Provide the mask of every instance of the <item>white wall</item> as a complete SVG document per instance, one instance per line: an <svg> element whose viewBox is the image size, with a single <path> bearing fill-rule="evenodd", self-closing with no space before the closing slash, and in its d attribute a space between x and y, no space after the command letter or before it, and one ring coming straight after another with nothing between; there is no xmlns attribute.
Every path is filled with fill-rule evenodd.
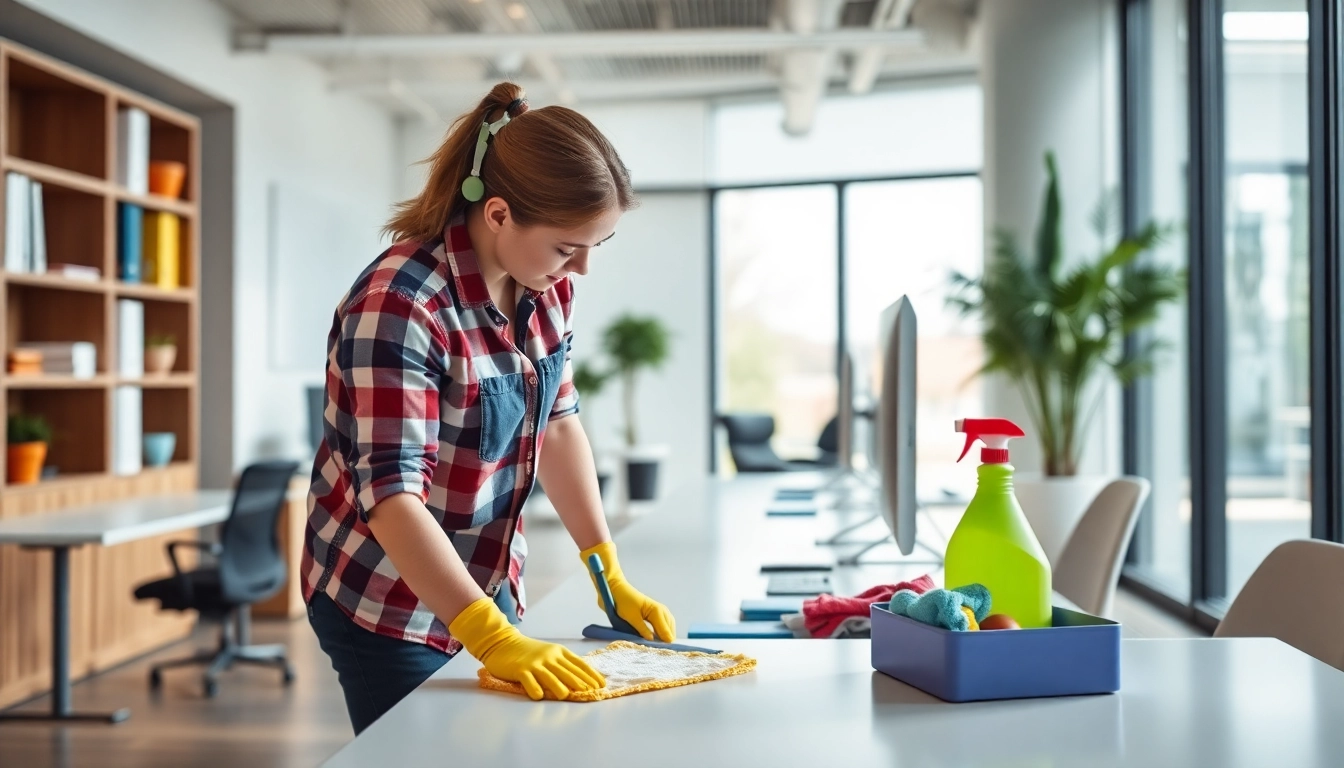
<svg viewBox="0 0 1344 768"><path fill-rule="evenodd" d="M268 287L268 193L275 181L315 192L354 216L371 237L385 220L400 179L395 122L384 111L356 97L330 92L321 69L303 59L276 55L234 54L230 48L231 19L219 5L201 0L23 0L37 10L233 104L236 110L236 167L234 298L234 468L260 457L283 455L310 460L303 385L320 381L323 349L313 349L311 370L276 371L269 360L267 338L271 330ZM359 270L343 265L352 280Z"/></svg>
<svg viewBox="0 0 1344 768"><path fill-rule="evenodd" d="M574 356L577 362L599 354L602 331L611 320L626 312L657 316L673 330L672 355L663 369L641 376L638 400L641 438L670 447L672 459L665 464L663 492L708 471L708 193L697 191L651 191L660 188L699 188L707 182L708 107L704 102L686 101L586 108L577 106L609 138L630 170L636 187L641 193L641 206L623 216L614 239L596 251L589 276L577 279ZM441 143L447 126L409 119L401 126L398 153L404 171L399 194L404 198L418 193L424 179L424 167L415 165ZM600 453L620 446L621 405L618 381L597 397L583 401L584 420Z"/></svg>
<svg viewBox="0 0 1344 768"><path fill-rule="evenodd" d="M1027 248L1034 238L1045 177L1043 158L1046 149L1053 149L1057 158L1064 214L1063 240L1068 258L1094 257L1100 245L1088 226L1088 215L1105 192L1118 184L1116 19L1113 3L1102 0L1015 0L980 4L980 22L984 48L981 67L985 114L984 210L987 227L1005 227L1017 233L1021 244ZM1084 447L1080 472L1113 473L1120 468L1119 389L1108 385L1105 400ZM989 413L1018 420L1026 429L1030 423L1019 395L1002 381L986 386ZM1032 441L1020 440L1014 447L1014 464L1025 470L1040 469L1040 451Z"/></svg>
<svg viewBox="0 0 1344 768"><path fill-rule="evenodd" d="M974 81L935 81L914 83L862 96L831 96L820 103L813 130L805 136L792 136L783 131L784 107L778 99L730 105L714 111L713 179L720 184L742 184L979 170L982 163L982 110L980 88Z"/></svg>

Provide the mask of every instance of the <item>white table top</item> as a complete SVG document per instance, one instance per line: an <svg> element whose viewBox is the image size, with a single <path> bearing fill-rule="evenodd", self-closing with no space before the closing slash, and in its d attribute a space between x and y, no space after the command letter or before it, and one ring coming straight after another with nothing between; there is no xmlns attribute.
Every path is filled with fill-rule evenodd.
<svg viewBox="0 0 1344 768"><path fill-rule="evenodd" d="M768 576L760 572L762 564L795 561L814 561L851 553L857 546L817 547L815 541L870 516L872 512L840 512L823 510L813 517L766 517L777 487L804 487L818 480L811 472L784 475L748 476L690 484L673 493L615 537L622 567L629 580L645 593L671 608L681 636L693 622L737 622L742 599L765 597ZM532 637L579 638L585 624L606 622L585 569L575 550L572 576L526 611L521 629ZM899 565L868 565L835 569L831 574L835 594L855 595L877 584L900 582L931 572L941 585L941 566L918 562ZM888 531L879 520L847 537L859 541L876 538ZM901 557L893 543L870 552L874 561ZM933 543L939 539L934 531L926 531ZM923 559L918 548L910 561ZM920 525L927 527L927 519L921 516Z"/></svg>
<svg viewBox="0 0 1344 768"><path fill-rule="evenodd" d="M91 545L110 546L162 534L224 522L230 511L232 491L210 491L137 498L15 518L0 520L0 543L41 547Z"/></svg>
<svg viewBox="0 0 1344 768"><path fill-rule="evenodd" d="M570 766L676 767L751 766L1176 766L1338 766L1344 750L1344 674L1272 639L1188 640L1123 640L1122 690L1114 695L948 704L870 669L868 641L769 640L715 641L718 646L758 658L758 667L747 675L598 703L532 702L525 697L478 690L476 676L479 663L465 654L456 658L331 759L326 766L424 765L537 767ZM566 644L582 653L602 643L577 641Z"/></svg>

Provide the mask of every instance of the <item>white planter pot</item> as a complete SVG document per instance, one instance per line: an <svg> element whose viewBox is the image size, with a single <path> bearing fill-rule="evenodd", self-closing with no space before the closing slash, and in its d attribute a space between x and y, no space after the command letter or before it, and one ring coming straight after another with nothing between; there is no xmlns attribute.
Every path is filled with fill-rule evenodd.
<svg viewBox="0 0 1344 768"><path fill-rule="evenodd" d="M1068 477L1045 477L1038 473L1017 473L1014 478L1014 492L1042 548L1052 565L1056 562L1080 518L1101 490L1112 478L1100 475L1087 475Z"/></svg>

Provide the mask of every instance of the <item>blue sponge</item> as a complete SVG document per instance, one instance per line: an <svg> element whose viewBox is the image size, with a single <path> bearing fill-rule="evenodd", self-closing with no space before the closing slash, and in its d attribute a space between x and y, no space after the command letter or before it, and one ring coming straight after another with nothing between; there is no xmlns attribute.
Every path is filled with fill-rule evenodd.
<svg viewBox="0 0 1344 768"><path fill-rule="evenodd" d="M951 590L937 589L920 595L910 590L900 590L894 593L887 607L892 613L908 617L926 624L954 631L968 631L969 621L961 609L963 605L970 607L978 622L989 613L991 602L990 592L983 585L973 584Z"/></svg>

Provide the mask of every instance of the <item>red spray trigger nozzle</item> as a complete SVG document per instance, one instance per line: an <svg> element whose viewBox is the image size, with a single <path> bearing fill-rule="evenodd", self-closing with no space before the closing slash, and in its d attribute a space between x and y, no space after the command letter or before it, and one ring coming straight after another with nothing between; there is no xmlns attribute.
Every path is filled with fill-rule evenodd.
<svg viewBox="0 0 1344 768"><path fill-rule="evenodd" d="M1005 463L1008 459L1007 440L1026 436L1023 430L1010 420L1001 418L979 418L977 419L964 419L956 421L956 431L966 433L967 439L958 461L964 459L976 440L983 440L987 446L981 457L989 463Z"/></svg>

